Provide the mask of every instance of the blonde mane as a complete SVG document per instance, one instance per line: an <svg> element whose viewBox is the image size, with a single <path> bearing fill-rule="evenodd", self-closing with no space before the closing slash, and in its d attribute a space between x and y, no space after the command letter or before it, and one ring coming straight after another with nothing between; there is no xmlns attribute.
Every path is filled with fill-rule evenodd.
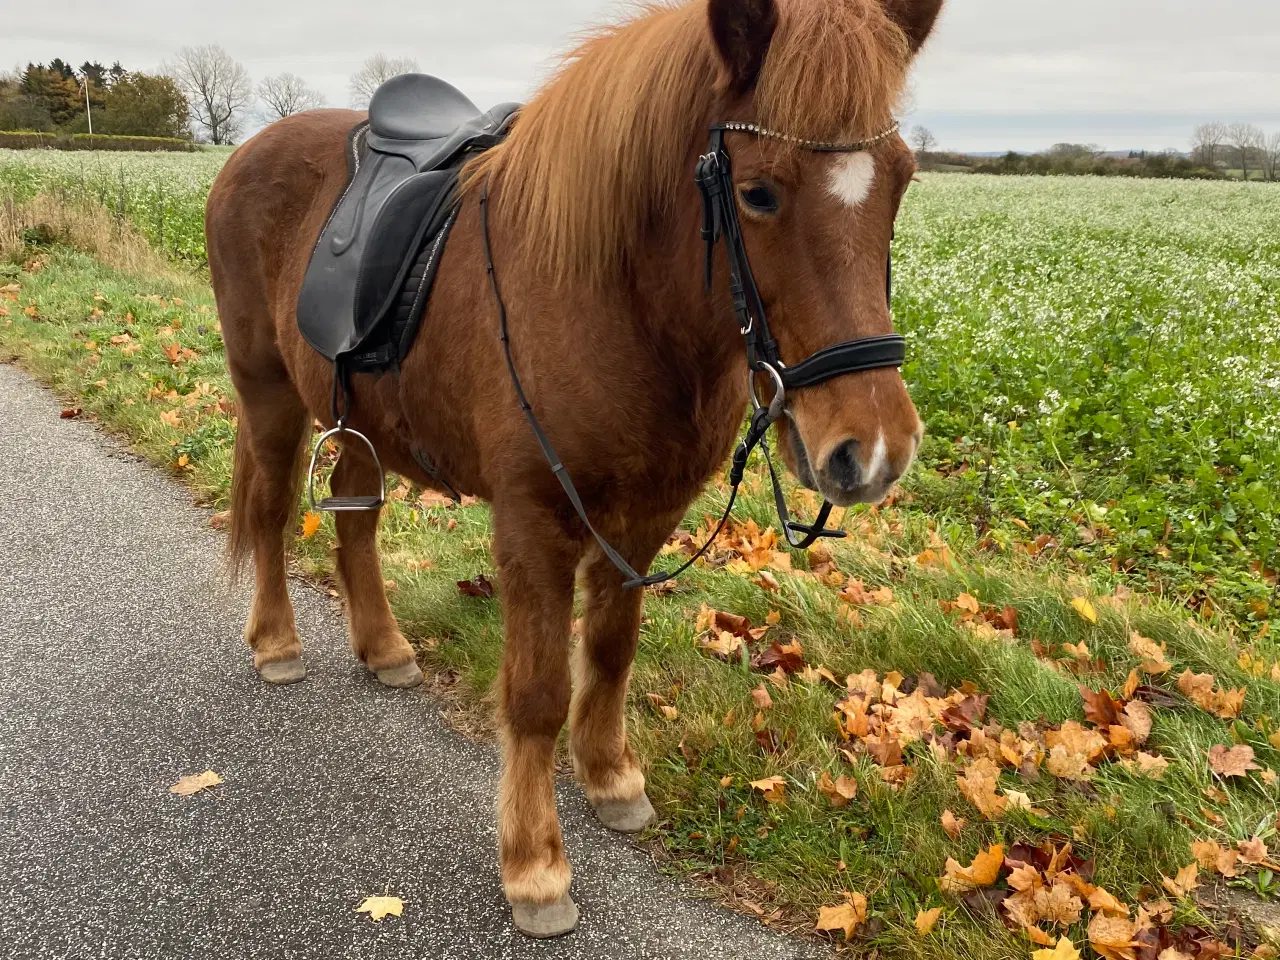
<svg viewBox="0 0 1280 960"><path fill-rule="evenodd" d="M756 118L710 116L722 93L722 65L709 32L707 0L693 0L676 6L649 6L629 22L601 28L567 56L555 75L522 112L507 141L474 161L464 174L468 192L487 179L500 186L494 204L521 226L522 253L557 281L599 286L618 280L654 225L671 219L680 190L692 176L688 155L704 141L708 121L754 119L762 125L814 140L836 140L875 133L887 125L905 80L911 52L902 30L886 15L881 0L778 0L779 22L756 89Z"/></svg>

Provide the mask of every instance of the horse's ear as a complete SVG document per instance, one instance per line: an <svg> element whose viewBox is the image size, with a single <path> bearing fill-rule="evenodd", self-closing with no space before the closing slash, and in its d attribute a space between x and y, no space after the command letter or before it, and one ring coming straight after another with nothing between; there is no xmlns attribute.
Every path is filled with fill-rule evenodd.
<svg viewBox="0 0 1280 960"><path fill-rule="evenodd" d="M754 88L779 20L774 0L709 0L709 21L712 35L727 72L729 93L739 96Z"/></svg>
<svg viewBox="0 0 1280 960"><path fill-rule="evenodd" d="M886 12L903 29L913 54L919 51L930 35L943 4L943 0L883 0Z"/></svg>

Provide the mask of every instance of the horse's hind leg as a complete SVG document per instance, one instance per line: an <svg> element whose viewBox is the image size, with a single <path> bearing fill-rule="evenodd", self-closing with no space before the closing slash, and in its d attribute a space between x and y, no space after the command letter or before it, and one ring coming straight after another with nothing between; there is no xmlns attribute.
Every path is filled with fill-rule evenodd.
<svg viewBox="0 0 1280 960"><path fill-rule="evenodd" d="M613 830L628 833L640 831L652 821L655 813L645 793L645 779L628 744L625 717L626 695L640 627L643 589L624 590L622 576L602 552L594 548L583 568L586 603L582 640L575 653L574 688L570 724L575 772L602 823ZM650 537L632 538L637 548L625 551L635 568L644 571L674 524L656 524Z"/></svg>
<svg viewBox="0 0 1280 960"><path fill-rule="evenodd" d="M377 527L380 514L374 511L336 513L338 567L347 599L350 640L353 652L385 685L401 688L416 686L424 680L414 652L400 631L388 605L377 547ZM336 497L365 495L377 490L380 480L376 466L367 453L352 447L344 447L330 481L331 490Z"/></svg>
<svg viewBox="0 0 1280 960"><path fill-rule="evenodd" d="M232 498L232 515L229 553L235 565L251 551L255 568L255 594L245 636L254 653L255 666L264 681L279 684L295 683L306 676L286 579L285 533L296 514L302 442L310 419L282 364L273 378L250 378L232 369L240 404Z"/></svg>

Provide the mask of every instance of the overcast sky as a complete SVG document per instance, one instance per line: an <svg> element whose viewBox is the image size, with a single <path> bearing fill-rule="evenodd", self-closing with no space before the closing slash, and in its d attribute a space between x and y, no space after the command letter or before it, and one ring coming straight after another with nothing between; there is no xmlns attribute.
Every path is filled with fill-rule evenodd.
<svg viewBox="0 0 1280 960"><path fill-rule="evenodd" d="M1186 147L1191 127L1204 120L1249 121L1280 131L1280 0L950 0L938 30L914 72L908 119L933 128L943 147L967 151L1035 150L1063 140L1097 143L1108 149ZM127 68L150 70L183 44L220 43L247 66L255 80L284 71L296 72L324 93L331 105L347 106L347 77L372 53L414 57L422 70L448 79L481 105L526 99L577 30L615 15L624 7L600 0L315 0L62 0L56 3L24 4L2 18L0 67L61 57L72 62L120 60Z"/></svg>

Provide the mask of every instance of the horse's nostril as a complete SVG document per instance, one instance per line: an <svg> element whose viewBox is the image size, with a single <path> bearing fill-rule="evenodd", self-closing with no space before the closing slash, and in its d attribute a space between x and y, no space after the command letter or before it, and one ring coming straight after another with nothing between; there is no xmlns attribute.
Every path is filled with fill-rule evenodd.
<svg viewBox="0 0 1280 960"><path fill-rule="evenodd" d="M863 485L863 473L859 458L860 442L855 439L850 439L839 445L831 454L827 463L827 474L844 491L854 491Z"/></svg>

